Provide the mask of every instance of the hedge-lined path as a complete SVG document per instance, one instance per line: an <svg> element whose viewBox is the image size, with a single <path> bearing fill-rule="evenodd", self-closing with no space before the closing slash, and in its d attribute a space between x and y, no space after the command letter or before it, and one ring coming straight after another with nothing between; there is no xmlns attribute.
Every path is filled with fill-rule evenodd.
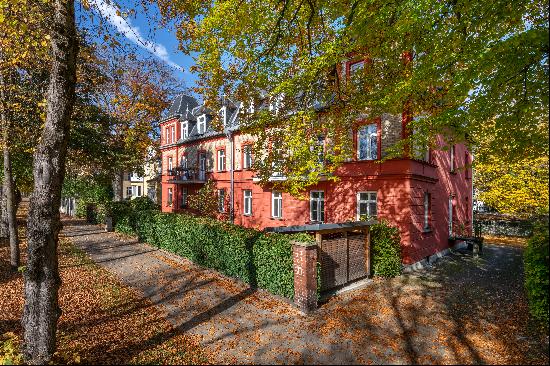
<svg viewBox="0 0 550 366"><path fill-rule="evenodd" d="M366 288L333 298L310 317L303 316L291 305L261 290L256 291L239 282L193 264L186 260L120 234L103 232L103 227L85 224L81 221L64 219L63 235L70 239L96 262L118 276L122 281L139 290L163 311L167 319L179 329L202 338L202 344L218 363L309 363L322 364L377 363L548 363L548 340L528 326L527 307L523 291L521 249L487 245L483 259L474 259L468 254L458 253L446 258L431 270L390 280L375 280Z"/></svg>

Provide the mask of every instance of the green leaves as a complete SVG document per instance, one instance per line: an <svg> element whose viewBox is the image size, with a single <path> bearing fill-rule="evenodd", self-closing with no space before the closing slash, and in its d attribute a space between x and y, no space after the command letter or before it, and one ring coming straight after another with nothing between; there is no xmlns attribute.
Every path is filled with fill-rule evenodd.
<svg viewBox="0 0 550 366"><path fill-rule="evenodd" d="M186 258L200 265L217 270L226 275L237 278L253 286L265 289L274 294L293 299L294 293L294 279L292 249L291 241L296 240L312 240L309 236L304 234L300 235L267 234L210 218L160 212L156 210L140 210L135 204L133 209L130 202L116 202L111 207L115 230L129 234L137 234L140 240L164 249Z"/></svg>
<svg viewBox="0 0 550 366"><path fill-rule="evenodd" d="M371 247L372 259L371 261L374 275L388 278L400 275L402 271L401 246L400 241L399 229L389 225L389 223L383 221L370 227L371 233Z"/></svg>
<svg viewBox="0 0 550 366"><path fill-rule="evenodd" d="M548 300L549 294L549 237L548 222L541 222L534 231L534 235L529 239L527 248L524 253L525 286L530 307L531 314L546 327L548 327L549 315L549 304Z"/></svg>
<svg viewBox="0 0 550 366"><path fill-rule="evenodd" d="M511 163L518 158L548 156L548 11L546 2L540 0L496 1L486 2L429 0L390 2L380 0L358 1L350 5L348 1L246 0L173 2L158 0L165 21L175 20L181 46L185 52L197 52L197 69L200 79L196 92L203 95L207 103L216 103L222 93L241 101L257 100L261 90L272 96L283 96L282 106L277 115L266 115L256 111L249 117L244 130L258 137L259 147L276 144L279 149L268 150L266 162L255 167L261 177L269 176L274 170L269 161L280 160L289 179L283 184L288 191L295 192L319 181L319 174L307 173L321 168L315 164L315 156L304 152L314 145L314 137L320 133L332 136L329 155L334 156L332 170L352 155L352 140L344 137L358 119L372 119L384 113L401 114L405 109L413 117L422 116L416 127L422 131L423 139L435 145L436 136L443 135L448 142L457 143L464 142L474 148L489 136L493 137L490 148L477 157L494 154ZM364 71L357 74L358 83L348 82L346 60L356 60L369 59ZM321 114L314 107L318 101L329 102ZM402 149L395 148L389 157L402 157ZM408 138L414 144L419 135Z"/></svg>

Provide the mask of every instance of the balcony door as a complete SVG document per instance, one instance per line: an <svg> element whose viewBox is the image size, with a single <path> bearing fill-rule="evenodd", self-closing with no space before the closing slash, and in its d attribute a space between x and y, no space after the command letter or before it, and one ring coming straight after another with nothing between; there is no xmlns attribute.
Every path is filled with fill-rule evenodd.
<svg viewBox="0 0 550 366"><path fill-rule="evenodd" d="M200 153L199 156L199 180L206 180L206 154L204 153Z"/></svg>

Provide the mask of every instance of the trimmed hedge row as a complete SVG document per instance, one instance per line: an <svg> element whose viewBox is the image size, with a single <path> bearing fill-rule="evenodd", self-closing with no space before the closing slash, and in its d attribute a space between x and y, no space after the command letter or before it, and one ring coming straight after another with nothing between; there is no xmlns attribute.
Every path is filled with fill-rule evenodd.
<svg viewBox="0 0 550 366"><path fill-rule="evenodd" d="M312 240L310 236L305 234L290 235L276 234L268 234L209 218L178 214L162 213L157 210L135 210L127 202L117 202L111 208L115 230L124 233L137 235L140 240L164 249L186 258L200 265L214 269L226 275L238 278L245 282L286 298L293 299L294 291L293 259L291 242L295 240L308 241Z"/></svg>
<svg viewBox="0 0 550 366"><path fill-rule="evenodd" d="M524 253L525 286L529 303L530 311L534 318L538 320L547 327L550 319L549 314L549 304L548 300L549 294L549 231L547 223L537 225L534 230L533 235L528 241L528 245Z"/></svg>
<svg viewBox="0 0 550 366"><path fill-rule="evenodd" d="M387 221L382 221L379 223L375 224L370 228L371 236L371 249L372 259L371 261L374 275L387 278L399 276L402 272L402 266L401 249L399 229L397 227L391 226Z"/></svg>

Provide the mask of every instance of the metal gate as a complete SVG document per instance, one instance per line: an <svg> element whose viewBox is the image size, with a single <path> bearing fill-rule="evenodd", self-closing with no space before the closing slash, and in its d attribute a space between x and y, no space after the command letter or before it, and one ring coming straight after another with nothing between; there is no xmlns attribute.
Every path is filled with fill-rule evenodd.
<svg viewBox="0 0 550 366"><path fill-rule="evenodd" d="M366 277L370 274L369 247L369 236L368 231L356 232L349 231L330 233L317 233L318 257L321 268L321 291L329 290L344 285L349 282Z"/></svg>

